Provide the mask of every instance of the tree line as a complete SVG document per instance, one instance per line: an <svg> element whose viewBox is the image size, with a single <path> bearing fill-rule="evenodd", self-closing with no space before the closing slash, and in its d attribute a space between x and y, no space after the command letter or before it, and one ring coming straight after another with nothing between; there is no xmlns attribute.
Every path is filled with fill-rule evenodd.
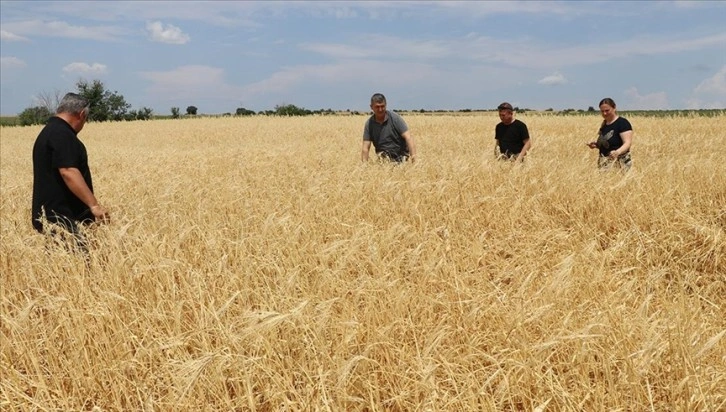
<svg viewBox="0 0 726 412"><path fill-rule="evenodd" d="M101 122L105 121L138 120L148 120L152 118L153 109L144 106L137 110L130 110L131 106L119 92L110 90L99 80L88 81L81 78L76 84L76 92L88 100L90 105L89 120ZM48 118L54 114L64 94L56 91L54 94L42 93L38 96L38 104L25 109L18 115L18 124L23 125L44 124Z"/></svg>
<svg viewBox="0 0 726 412"><path fill-rule="evenodd" d="M150 120L154 115L153 108L143 107L137 110L130 110L131 106L119 92L107 89L103 82L99 80L88 81L81 78L76 84L76 92L88 100L90 105L89 120L98 122L115 121ZM64 94L57 91L53 93L40 93L37 97L37 104L26 108L18 115L17 124L24 125L44 124L50 116L54 114ZM243 107L237 108L234 114L238 116L249 116L258 114L284 116L303 116L317 114L334 114L333 109L318 110L312 111L292 104L276 105L274 110L256 112ZM198 107L191 105L186 108L186 116L195 116L198 112ZM171 107L171 118L179 118L182 116L180 107ZM230 112L223 115L232 115Z"/></svg>
<svg viewBox="0 0 726 412"><path fill-rule="evenodd" d="M81 79L76 84L76 92L90 102L90 109L89 120L99 122L116 121L150 120L155 116L153 109L146 107L130 111L131 106L118 91L111 91L99 80L88 81ZM53 115L64 94L57 91L53 93L42 93L37 96L38 103L23 110L19 115L15 124L24 125L44 124L49 117ZM335 114L332 109L309 110L292 104L277 105L273 110L268 110L256 112L242 107L237 108L234 115L239 116L265 115L270 116L301 116ZM556 114L591 114L598 111L591 105L587 110L566 109L562 111L557 111ZM194 105L186 106L186 116L197 116L198 108ZM171 118L175 119L182 117L180 107L171 107ZM419 109L412 112L428 113L436 113L455 112L451 110L431 110ZM520 113L530 111L530 109L515 107L514 110ZM457 111L465 113L484 110L461 109ZM353 115L360 115L359 111L346 111ZM544 112L556 112L551 107ZM223 116L232 116L232 113L224 113ZM715 110L716 113L723 113L723 110Z"/></svg>

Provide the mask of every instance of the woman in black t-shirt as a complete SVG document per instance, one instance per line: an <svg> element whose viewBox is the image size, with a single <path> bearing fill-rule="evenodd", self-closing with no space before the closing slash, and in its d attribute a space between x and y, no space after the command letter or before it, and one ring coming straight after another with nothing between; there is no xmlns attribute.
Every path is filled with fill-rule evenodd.
<svg viewBox="0 0 726 412"><path fill-rule="evenodd" d="M632 161L630 153L632 142L633 131L630 122L625 118L618 116L615 102L610 98L606 98L600 101L599 108L604 119L598 133L598 140L586 144L592 149L599 148L598 168L608 168L614 165L628 170L632 165Z"/></svg>

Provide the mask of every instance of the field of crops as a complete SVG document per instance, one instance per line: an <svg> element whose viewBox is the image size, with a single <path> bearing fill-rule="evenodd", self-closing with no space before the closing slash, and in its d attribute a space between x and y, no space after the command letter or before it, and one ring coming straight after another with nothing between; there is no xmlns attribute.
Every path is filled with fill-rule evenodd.
<svg viewBox="0 0 726 412"><path fill-rule="evenodd" d="M522 166L493 159L495 112L466 115L409 115L405 117L419 146L418 162L401 166L359 162L364 116L210 118L87 124L80 136L87 146L97 197L111 212L111 224L88 229L92 244L90 263L33 231L30 222L32 177L31 150L41 126L0 128L0 270L2 277L0 304L0 410L191 411L223 410L438 411L714 411L726 409L726 150L723 140L726 117L628 117L634 127L633 168L629 173L596 171L596 151L585 148L602 120L597 116L519 115L529 126L534 148Z"/></svg>

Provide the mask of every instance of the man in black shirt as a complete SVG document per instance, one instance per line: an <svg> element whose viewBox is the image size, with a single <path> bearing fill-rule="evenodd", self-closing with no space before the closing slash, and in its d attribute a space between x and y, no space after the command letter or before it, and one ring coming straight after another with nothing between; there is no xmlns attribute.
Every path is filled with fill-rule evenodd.
<svg viewBox="0 0 726 412"><path fill-rule="evenodd" d="M514 118L513 108L511 104L504 102L497 107L501 122L496 125L495 130L495 141L496 139L495 152L498 145L499 150L497 158L522 162L531 146L530 138L526 124Z"/></svg>
<svg viewBox="0 0 726 412"><path fill-rule="evenodd" d="M84 250L88 249L86 243L78 228L79 224L97 220L105 221L109 218L105 208L100 206L93 192L92 178L88 163L86 148L77 136L87 121L89 112L89 102L79 94L67 93L60 102L55 116L51 117L36 139L33 149L33 176L32 221L33 227L39 232L59 233L55 227L62 227L74 236L77 246ZM44 227L44 222L50 223L49 227Z"/></svg>

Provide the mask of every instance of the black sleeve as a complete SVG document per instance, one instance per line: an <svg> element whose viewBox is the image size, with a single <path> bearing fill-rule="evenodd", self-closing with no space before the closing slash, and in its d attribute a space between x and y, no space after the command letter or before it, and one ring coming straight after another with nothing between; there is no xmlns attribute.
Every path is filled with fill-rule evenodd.
<svg viewBox="0 0 726 412"><path fill-rule="evenodd" d="M79 145L76 144L75 137L67 134L55 134L49 138L48 143L51 155L51 166L56 169L59 168L67 168L71 167L80 168L81 158L82 157Z"/></svg>
<svg viewBox="0 0 726 412"><path fill-rule="evenodd" d="M632 126L628 120L624 118L620 117L619 119L620 121L620 125L619 129L620 129L619 133L620 133L633 130L632 129Z"/></svg>
<svg viewBox="0 0 726 412"><path fill-rule="evenodd" d="M523 122L521 122L521 131L522 141L524 141L530 138L526 124Z"/></svg>

